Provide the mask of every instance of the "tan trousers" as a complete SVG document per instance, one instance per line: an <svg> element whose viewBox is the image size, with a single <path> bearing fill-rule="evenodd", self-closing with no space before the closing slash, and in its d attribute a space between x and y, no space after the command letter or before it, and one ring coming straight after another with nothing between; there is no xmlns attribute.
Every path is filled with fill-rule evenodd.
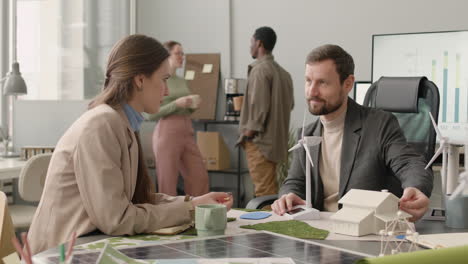
<svg viewBox="0 0 468 264"><path fill-rule="evenodd" d="M243 146L245 151L249 169L250 175L255 186L255 195L256 197L274 194L278 194L278 187L276 177L276 163L270 161L265 158L259 149L257 145L249 141L244 141Z"/></svg>
<svg viewBox="0 0 468 264"><path fill-rule="evenodd" d="M203 161L200 151L194 139L194 133L191 119L187 116L174 115L161 119L157 124L153 136L153 149L155 156L156 168L158 183L158 192L174 196L178 194L176 190L179 172L182 176L184 180L184 189L185 193L193 196L199 196L208 193L209 189L209 182L208 173Z"/></svg>

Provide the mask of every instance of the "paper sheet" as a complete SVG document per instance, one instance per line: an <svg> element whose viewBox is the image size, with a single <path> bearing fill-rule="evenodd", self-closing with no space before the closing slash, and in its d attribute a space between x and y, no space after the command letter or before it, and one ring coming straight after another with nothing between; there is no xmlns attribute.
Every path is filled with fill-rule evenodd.
<svg viewBox="0 0 468 264"><path fill-rule="evenodd" d="M211 73L213 69L213 64L204 64L202 71L202 73Z"/></svg>
<svg viewBox="0 0 468 264"><path fill-rule="evenodd" d="M188 80L194 80L195 76L195 71L187 70L189 71L186 71L185 75L185 79Z"/></svg>
<svg viewBox="0 0 468 264"><path fill-rule="evenodd" d="M15 252L7 256L2 259L5 264L21 264L20 259L17 253Z"/></svg>
<svg viewBox="0 0 468 264"><path fill-rule="evenodd" d="M116 249L115 249L108 243L107 243L96 262L98 264L125 264L123 263L132 264L147 264L145 263L152 264L157 262L154 260L140 260L131 258L122 253Z"/></svg>
<svg viewBox="0 0 468 264"><path fill-rule="evenodd" d="M434 250L423 250L414 252L391 255L381 257L367 258L358 261L357 264L396 264L394 263L403 264L409 263L414 264L437 264L441 263L454 264L467 264L467 254L468 246L463 247L459 247L445 248Z"/></svg>
<svg viewBox="0 0 468 264"><path fill-rule="evenodd" d="M439 248L454 247L459 246L468 245L468 233L444 233L440 234L419 235L417 242L421 246L429 248ZM407 239L416 242L413 237L409 236Z"/></svg>

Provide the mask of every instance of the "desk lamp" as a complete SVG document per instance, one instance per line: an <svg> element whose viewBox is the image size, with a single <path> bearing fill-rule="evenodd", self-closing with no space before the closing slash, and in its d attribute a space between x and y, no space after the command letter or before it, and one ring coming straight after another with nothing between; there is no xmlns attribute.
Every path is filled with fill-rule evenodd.
<svg viewBox="0 0 468 264"><path fill-rule="evenodd" d="M4 132L2 136L4 143L5 151L2 157L16 157L20 156L13 153L8 152L8 148L9 142L13 136L13 106L14 100L17 95L27 94L27 88L24 80L21 75L19 67L19 63L17 61L17 51L16 47L17 41L17 22L16 24L17 10L16 1L14 0L9 1L11 5L10 12L10 20L11 24L10 28L11 38L12 39L10 47L11 51L11 59L12 65L11 70L5 79L5 83L3 89L3 94L6 98L7 108L8 110L6 123L9 128ZM10 96L13 96L12 100L10 101ZM10 106L8 101L12 102Z"/></svg>
<svg viewBox="0 0 468 264"><path fill-rule="evenodd" d="M3 93L7 98L8 102L9 96L13 96L14 98L18 95L27 94L27 88L24 80L21 75L19 68L19 62L13 62L11 71L5 79L5 83L3 89ZM8 152L8 143L12 139L12 135L10 135L10 131L13 131L13 105L10 105L7 103L8 114L7 123L12 129L10 130L6 128L3 137L3 141L7 140L7 143L4 143L5 147L5 152L0 156L5 157L18 157L18 155L10 152Z"/></svg>

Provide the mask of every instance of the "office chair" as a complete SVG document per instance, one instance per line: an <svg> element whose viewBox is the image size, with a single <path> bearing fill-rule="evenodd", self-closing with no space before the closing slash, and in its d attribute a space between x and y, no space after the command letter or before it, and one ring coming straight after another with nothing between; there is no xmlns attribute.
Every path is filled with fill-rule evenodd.
<svg viewBox="0 0 468 264"><path fill-rule="evenodd" d="M23 200L31 202L37 202L40 200L45 182L45 180L52 153L46 153L33 156L25 164L20 173L18 184L19 195ZM28 205L13 205L9 207L11 216L15 228L28 228L32 222L33 217L37 208L36 206Z"/></svg>
<svg viewBox="0 0 468 264"><path fill-rule="evenodd" d="M9 213L8 202L6 195L0 191L0 263L3 263L2 259L16 251L12 243L12 239L15 235L14 229L11 217Z"/></svg>
<svg viewBox="0 0 468 264"><path fill-rule="evenodd" d="M432 127L430 118L428 113L430 111L436 121L438 119L439 105L439 94L437 86L425 77L381 77L379 80L371 85L366 94L363 105L391 112L395 115L406 138L408 143L414 147L416 151L424 156L427 163L432 157L435 150L436 135L435 131ZM251 209L258 209L270 204L279 197L276 195L268 195L270 196L257 197L253 199L247 204L246 208Z"/></svg>
<svg viewBox="0 0 468 264"><path fill-rule="evenodd" d="M363 105L369 107L378 108L393 113L397 119L408 143L413 146L416 151L424 156L427 163L434 155L436 139L436 133L432 126L428 112L430 112L436 121L438 120L439 106L439 92L436 85L425 77L381 77L379 80L371 85L366 94Z"/></svg>

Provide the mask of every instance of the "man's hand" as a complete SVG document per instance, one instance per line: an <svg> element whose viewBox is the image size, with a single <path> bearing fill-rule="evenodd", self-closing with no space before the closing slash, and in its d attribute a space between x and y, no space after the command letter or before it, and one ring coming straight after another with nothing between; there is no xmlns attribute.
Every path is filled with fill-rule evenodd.
<svg viewBox="0 0 468 264"><path fill-rule="evenodd" d="M282 196L273 203L271 207L272 207L273 212L281 216L282 215L291 210L294 206L299 205L305 205L305 201L293 193L289 193Z"/></svg>
<svg viewBox="0 0 468 264"><path fill-rule="evenodd" d="M419 190L413 187L409 187L404 189L404 193L400 199L400 209L414 216L408 220L414 222L420 219L424 215L428 208L430 202L428 197L423 193Z"/></svg>

